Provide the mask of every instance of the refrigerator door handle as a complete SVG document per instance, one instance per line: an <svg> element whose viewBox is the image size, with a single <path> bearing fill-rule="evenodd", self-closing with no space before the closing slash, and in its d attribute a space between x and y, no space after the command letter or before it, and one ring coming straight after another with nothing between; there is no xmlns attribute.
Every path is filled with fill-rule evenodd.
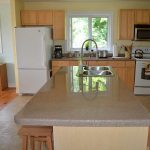
<svg viewBox="0 0 150 150"><path fill-rule="evenodd" d="M46 55L45 48L46 50L45 43L45 37L46 36L42 35L42 53L41 53L43 61L42 60L42 64L43 68L46 68Z"/></svg>

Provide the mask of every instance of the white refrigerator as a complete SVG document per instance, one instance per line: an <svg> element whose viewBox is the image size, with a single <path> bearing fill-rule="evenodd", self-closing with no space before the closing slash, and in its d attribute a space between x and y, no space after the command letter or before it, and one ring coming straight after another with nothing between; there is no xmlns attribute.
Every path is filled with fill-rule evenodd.
<svg viewBox="0 0 150 150"><path fill-rule="evenodd" d="M19 85L17 92L21 94L27 94L31 93L33 94L37 92L48 80L50 77L50 67L49 62L51 58L51 55L53 43L51 36L51 28L45 27L17 27L15 28L16 40L16 54L17 58L18 78Z"/></svg>

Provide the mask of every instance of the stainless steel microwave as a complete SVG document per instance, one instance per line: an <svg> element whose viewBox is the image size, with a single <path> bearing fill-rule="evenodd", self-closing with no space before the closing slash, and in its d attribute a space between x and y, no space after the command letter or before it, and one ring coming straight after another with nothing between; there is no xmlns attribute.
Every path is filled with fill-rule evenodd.
<svg viewBox="0 0 150 150"><path fill-rule="evenodd" d="M150 41L150 25L146 24L135 24L134 27L134 40L139 41Z"/></svg>

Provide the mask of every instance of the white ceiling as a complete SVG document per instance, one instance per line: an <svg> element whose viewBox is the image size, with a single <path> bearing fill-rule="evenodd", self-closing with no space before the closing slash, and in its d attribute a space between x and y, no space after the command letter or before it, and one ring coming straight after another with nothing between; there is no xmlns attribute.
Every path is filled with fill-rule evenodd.
<svg viewBox="0 0 150 150"><path fill-rule="evenodd" d="M121 1L123 2L124 1L136 1L141 2L145 1L150 2L150 0L22 0L25 2L70 2L68 1L73 2L114 2L112 1L116 2L119 1L117 2Z"/></svg>

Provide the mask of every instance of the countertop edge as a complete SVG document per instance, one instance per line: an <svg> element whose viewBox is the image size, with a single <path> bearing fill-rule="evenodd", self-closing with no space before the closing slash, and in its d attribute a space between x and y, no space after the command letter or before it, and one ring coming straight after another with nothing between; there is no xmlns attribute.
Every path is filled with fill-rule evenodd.
<svg viewBox="0 0 150 150"><path fill-rule="evenodd" d="M133 58L130 59L126 58L114 58L110 57L106 58L97 58L99 59L95 58L90 58L86 57L88 58L83 58L83 60L88 61L135 61L135 59ZM63 57L65 58L53 58L50 60L55 61L77 61L81 59L79 58L69 58Z"/></svg>
<svg viewBox="0 0 150 150"><path fill-rule="evenodd" d="M20 125L29 125L52 126L60 126L81 127L149 127L150 121L150 119L130 120L59 120L55 120L51 119L50 121L45 119L45 121L41 120L40 121L32 118L33 119L22 119L20 120L16 115L15 120L15 122Z"/></svg>

